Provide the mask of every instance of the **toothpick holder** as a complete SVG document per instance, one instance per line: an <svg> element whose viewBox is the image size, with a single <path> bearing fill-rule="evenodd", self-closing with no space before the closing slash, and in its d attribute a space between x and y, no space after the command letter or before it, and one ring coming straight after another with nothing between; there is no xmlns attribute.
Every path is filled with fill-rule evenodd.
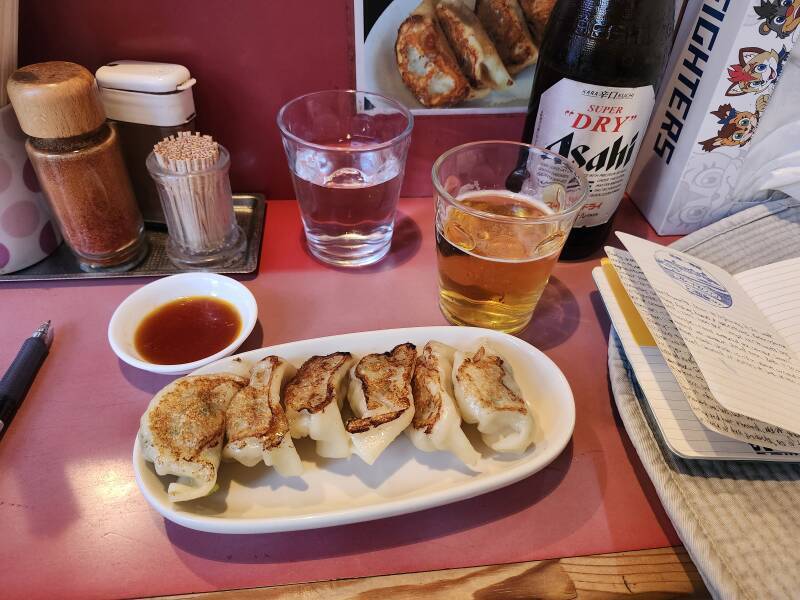
<svg viewBox="0 0 800 600"><path fill-rule="evenodd" d="M224 147L218 144L218 157L211 165L206 161L174 161L166 162L154 152L150 153L146 161L147 168L156 185L165 216L169 233L167 253L171 261L178 267L188 269L209 269L230 265L241 259L246 247L246 238L235 217L229 178L230 155Z"/></svg>

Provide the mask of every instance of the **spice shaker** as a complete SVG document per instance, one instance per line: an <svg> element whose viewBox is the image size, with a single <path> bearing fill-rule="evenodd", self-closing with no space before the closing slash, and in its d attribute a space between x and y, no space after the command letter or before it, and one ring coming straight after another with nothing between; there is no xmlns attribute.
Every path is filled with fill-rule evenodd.
<svg viewBox="0 0 800 600"><path fill-rule="evenodd" d="M8 82L8 93L22 129L29 137L26 143L26 150L66 241L78 259L83 271L118 271L130 269L143 259L147 251L143 223L123 160L116 131L106 123L105 115L94 78L91 73L81 66L73 63L56 61L29 65L14 72Z"/></svg>
<svg viewBox="0 0 800 600"><path fill-rule="evenodd" d="M175 64L141 61L121 60L104 65L97 70L96 75L101 97L107 117L115 123L125 161L137 200L144 219L148 223L166 224L158 194L145 165L146 159L156 142L182 131L195 130L195 109L192 88L196 81L185 66Z"/></svg>

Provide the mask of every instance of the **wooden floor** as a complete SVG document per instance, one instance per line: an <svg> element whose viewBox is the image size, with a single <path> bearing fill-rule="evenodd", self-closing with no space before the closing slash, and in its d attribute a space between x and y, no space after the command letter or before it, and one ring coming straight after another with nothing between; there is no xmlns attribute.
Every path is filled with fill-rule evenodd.
<svg viewBox="0 0 800 600"><path fill-rule="evenodd" d="M237 590L169 597L196 600L342 600L347 599L370 600L448 600L456 598L472 598L476 600L566 600L570 599L589 600L643 599L656 600L675 598L707 599L711 597L684 547L675 547L513 564L312 583L252 589Z"/></svg>

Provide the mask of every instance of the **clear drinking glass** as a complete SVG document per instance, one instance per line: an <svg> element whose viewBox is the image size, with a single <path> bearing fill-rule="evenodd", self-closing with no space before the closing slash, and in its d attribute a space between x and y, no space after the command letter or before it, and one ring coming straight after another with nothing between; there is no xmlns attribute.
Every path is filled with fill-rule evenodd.
<svg viewBox="0 0 800 600"><path fill-rule="evenodd" d="M529 145L513 142L487 141L463 145L447 151L435 162L432 173L436 205L436 241L440 289L440 307L445 317L454 324L486 327L511 333L519 332L529 323L575 220L586 199L587 187L585 179L561 156ZM519 179L511 186L509 176L513 171L518 177L521 170L523 183L519 192ZM520 162L528 168L520 170Z"/></svg>
<svg viewBox="0 0 800 600"><path fill-rule="evenodd" d="M340 266L360 266L375 263L383 258L390 248L396 210L413 122L411 113L396 101L380 95L352 90L316 92L299 97L282 106L277 118L302 217L309 249L314 256L324 262Z"/></svg>

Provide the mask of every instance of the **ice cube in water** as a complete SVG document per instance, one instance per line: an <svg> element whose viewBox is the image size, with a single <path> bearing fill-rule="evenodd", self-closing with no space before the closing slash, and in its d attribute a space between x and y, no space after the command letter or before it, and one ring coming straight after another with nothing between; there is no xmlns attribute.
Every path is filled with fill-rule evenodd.
<svg viewBox="0 0 800 600"><path fill-rule="evenodd" d="M367 177L360 170L355 168L346 167L338 169L329 175L324 180L324 184L330 186L355 187L361 186L367 183Z"/></svg>

